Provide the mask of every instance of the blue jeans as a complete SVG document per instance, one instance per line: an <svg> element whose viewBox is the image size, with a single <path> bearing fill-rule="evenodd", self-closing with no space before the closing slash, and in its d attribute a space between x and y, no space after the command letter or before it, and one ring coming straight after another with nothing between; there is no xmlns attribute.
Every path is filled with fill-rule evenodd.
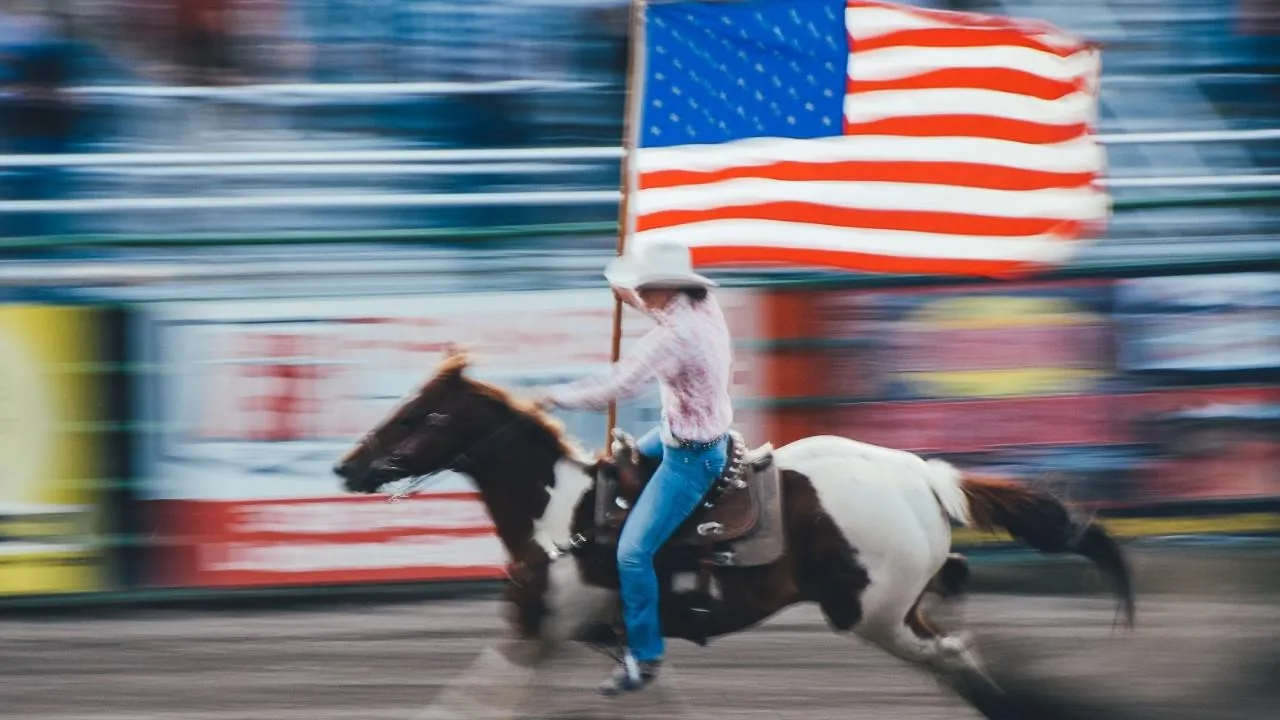
<svg viewBox="0 0 1280 720"><path fill-rule="evenodd" d="M727 463L728 437L722 438L716 446L703 450L690 450L665 446L655 428L638 441L638 451L650 459L661 459L661 463L636 502L625 523L620 537L617 560L621 585L621 595L629 648L637 661L651 661L663 658L665 646L658 610L659 590L653 557L675 531L692 513Z"/></svg>

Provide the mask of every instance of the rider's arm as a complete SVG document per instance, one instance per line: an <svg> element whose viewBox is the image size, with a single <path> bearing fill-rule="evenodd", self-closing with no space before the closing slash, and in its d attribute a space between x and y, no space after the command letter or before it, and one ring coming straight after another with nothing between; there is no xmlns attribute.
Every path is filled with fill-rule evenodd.
<svg viewBox="0 0 1280 720"><path fill-rule="evenodd" d="M680 339L669 327L659 326L648 333L637 345L634 351L613 366L609 374L599 377L593 377L548 389L545 397L555 405L567 408L602 409L608 406L611 401L636 395L653 379L674 371L680 364Z"/></svg>

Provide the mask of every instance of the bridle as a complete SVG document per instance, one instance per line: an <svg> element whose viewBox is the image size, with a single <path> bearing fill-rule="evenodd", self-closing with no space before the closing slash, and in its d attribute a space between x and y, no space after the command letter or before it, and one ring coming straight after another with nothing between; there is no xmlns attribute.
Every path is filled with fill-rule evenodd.
<svg viewBox="0 0 1280 720"><path fill-rule="evenodd" d="M518 411L511 420L454 456L450 461L430 473L413 477L400 489L388 496L387 502L395 503L406 498L438 481L443 471L464 472L475 465L479 456L495 449L507 441L512 434L521 429L528 418ZM549 564L584 547L590 538L586 534L576 533L568 541L555 543L551 548L544 548L535 541L529 541L541 557L534 559L517 558L505 568L508 580L518 587L523 586L539 566ZM411 454L418 447L416 443L409 445L408 452L396 453L398 447L385 455L383 466L387 470L405 472L393 461L398 457ZM369 431L361 441L365 448L378 454L387 448L378 438L375 431ZM428 416L428 424L431 417L440 414L434 413Z"/></svg>
<svg viewBox="0 0 1280 720"><path fill-rule="evenodd" d="M465 472L476 464L477 458L487 451L491 451L508 440L508 436L519 430L526 419L521 413L516 413L514 417L500 427L457 454L438 469L426 474L412 477L401 489L389 495L387 501L391 503L398 502L427 487L440 479L442 473L446 471L461 473ZM408 452L397 453L398 447L385 454L383 468L391 471L405 472L406 470L395 462L397 458L412 454L417 449L417 442L409 445ZM385 448L374 432L370 432L362 440L366 448L380 455ZM442 414L432 413L428 418L428 424L440 424L429 419ZM420 436L416 441L421 442Z"/></svg>

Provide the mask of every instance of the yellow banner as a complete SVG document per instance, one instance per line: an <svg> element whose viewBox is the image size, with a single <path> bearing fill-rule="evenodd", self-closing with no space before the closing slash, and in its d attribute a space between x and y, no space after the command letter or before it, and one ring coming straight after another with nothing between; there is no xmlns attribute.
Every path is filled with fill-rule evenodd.
<svg viewBox="0 0 1280 720"><path fill-rule="evenodd" d="M105 402L102 384L94 370L100 361L100 329L94 308L74 306L0 305L0 595L59 593L105 589L105 556L101 547L102 529L100 490L104 467L104 452L96 432Z"/></svg>
<svg viewBox="0 0 1280 720"><path fill-rule="evenodd" d="M1111 373L1105 370L1052 367L1044 368L1031 367L993 370L915 371L896 372L894 376L908 381L922 394L950 398L1043 396L1087 393Z"/></svg>
<svg viewBox="0 0 1280 720"><path fill-rule="evenodd" d="M940 330L984 330L1032 326L1041 327L1056 327L1099 324L1102 320L1095 314L1087 311L1071 298L1061 298L1007 295L972 295L931 300L907 316L906 320Z"/></svg>

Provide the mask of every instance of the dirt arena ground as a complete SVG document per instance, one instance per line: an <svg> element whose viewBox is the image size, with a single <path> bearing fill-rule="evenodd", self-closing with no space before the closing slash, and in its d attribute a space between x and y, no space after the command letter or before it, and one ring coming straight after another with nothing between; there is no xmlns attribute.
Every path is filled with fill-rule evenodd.
<svg viewBox="0 0 1280 720"><path fill-rule="evenodd" d="M28 720L412 720L438 718L441 694L494 693L493 688L467 688L468 670L502 631L498 607L492 600L454 600L282 610L156 610L123 612L109 618L77 616L0 618L0 717ZM993 673L1009 693L1003 718L1273 718L1280 675L1280 605L1267 596L1253 599L1160 595L1139 598L1139 625L1133 633L1113 632L1114 604L1102 597L1056 597L977 594L961 609ZM681 643L671 647L671 667L659 690L617 702L596 698L590 690L606 670L607 660L584 650L563 658L533 681L534 691L519 700L521 718L598 719L710 718L716 720L769 720L823 718L880 720L969 719L983 716L928 677L851 638L831 634L815 610L801 606L753 631L716 642L704 649Z"/></svg>

